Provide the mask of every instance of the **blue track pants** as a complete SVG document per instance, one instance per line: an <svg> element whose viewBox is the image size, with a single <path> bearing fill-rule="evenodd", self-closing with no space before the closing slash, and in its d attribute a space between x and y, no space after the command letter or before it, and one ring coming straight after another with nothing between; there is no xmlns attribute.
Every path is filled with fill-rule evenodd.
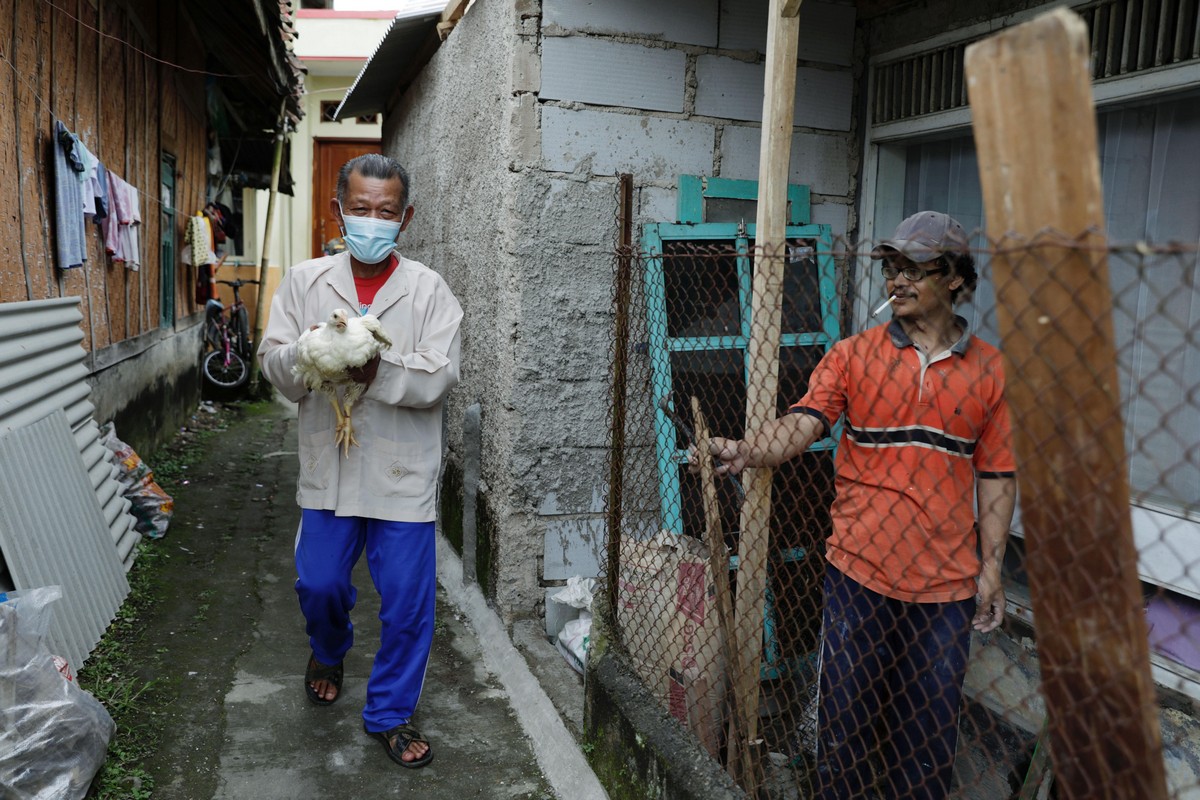
<svg viewBox="0 0 1200 800"><path fill-rule="evenodd" d="M363 718L368 732L384 731L411 720L420 695L431 648L435 617L436 568L434 523L405 523L355 517L338 517L331 511L304 509L296 543L297 591L313 653L320 663L335 664L342 660L353 644L353 626L349 616L356 603L357 592L350 575L361 554L366 551L371 577L381 599L381 640L369 680Z"/></svg>
<svg viewBox="0 0 1200 800"><path fill-rule="evenodd" d="M818 797L824 800L845 800L876 797L872 788L877 782L869 757L878 743L883 780L878 783L884 798L947 798L957 743L960 703L969 650L971 621L975 610L975 600L941 603L914 603L890 599L867 588L827 565L820 660L817 769Z"/></svg>

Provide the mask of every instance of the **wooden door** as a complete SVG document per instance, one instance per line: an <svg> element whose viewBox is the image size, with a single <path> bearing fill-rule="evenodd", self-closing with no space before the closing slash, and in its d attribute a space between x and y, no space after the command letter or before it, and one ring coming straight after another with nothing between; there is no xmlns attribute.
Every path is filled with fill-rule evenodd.
<svg viewBox="0 0 1200 800"><path fill-rule="evenodd" d="M338 170L350 159L364 153L380 153L380 141L376 139L359 139L347 140L317 139L314 143L314 182L312 254L314 258L324 254L324 244L339 238L341 234L334 216L330 213L329 200L335 196Z"/></svg>

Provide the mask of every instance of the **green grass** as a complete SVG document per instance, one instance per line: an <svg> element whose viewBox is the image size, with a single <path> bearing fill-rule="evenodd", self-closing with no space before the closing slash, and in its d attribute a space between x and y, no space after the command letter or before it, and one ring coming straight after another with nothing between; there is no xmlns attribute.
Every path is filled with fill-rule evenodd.
<svg viewBox="0 0 1200 800"><path fill-rule="evenodd" d="M155 568L168 556L153 544L143 541L128 577L131 590L115 619L77 676L78 684L101 701L116 723L116 730L110 742L106 761L93 782L94 796L99 800L145 800L151 797L154 781L141 766L142 760L153 753L157 736L149 716L143 712L152 700L157 682L141 678L131 655L131 647L140 637L140 617L157 602L159 592L154 583Z"/></svg>
<svg viewBox="0 0 1200 800"><path fill-rule="evenodd" d="M143 766L154 753L160 734L154 709L160 692L168 692L171 679L145 679L144 674L157 672L156 665L134 660L133 649L141 640L144 629L143 619L162 601L162 591L157 575L171 555L156 542L143 539L129 574L130 593L77 677L78 684L101 701L116 723L116 730L109 744L106 761L93 781L90 797L96 800L149 800L154 789L154 779ZM214 428L194 431L185 437L178 437L145 460L154 472L155 479L166 492L174 496L190 475L189 467L198 461L208 439L226 429L225 420L219 420ZM169 653L168 648L158 647L153 661L162 661ZM206 601L197 608L197 618L203 620L209 606ZM241 406L241 411L267 405L261 402ZM212 591L201 593L201 600L208 600Z"/></svg>

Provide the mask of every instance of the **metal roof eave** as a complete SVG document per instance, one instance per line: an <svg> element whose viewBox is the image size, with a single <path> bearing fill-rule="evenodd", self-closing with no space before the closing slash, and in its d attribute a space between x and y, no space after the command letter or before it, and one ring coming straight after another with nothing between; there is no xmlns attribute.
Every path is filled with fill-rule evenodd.
<svg viewBox="0 0 1200 800"><path fill-rule="evenodd" d="M434 54L441 41L437 33L437 26L443 19L445 10L455 3L444 0L415 0L410 7L397 13L390 26L346 93L335 112L336 119L379 112L398 87L406 88Z"/></svg>

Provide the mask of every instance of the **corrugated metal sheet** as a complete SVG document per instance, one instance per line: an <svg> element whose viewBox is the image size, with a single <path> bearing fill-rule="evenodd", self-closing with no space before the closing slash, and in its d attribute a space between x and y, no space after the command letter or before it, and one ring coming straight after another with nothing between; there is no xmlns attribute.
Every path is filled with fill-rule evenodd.
<svg viewBox="0 0 1200 800"><path fill-rule="evenodd" d="M54 585L62 586L63 600L56 605L51 633L52 651L67 658L74 669L82 665L130 591L123 566L111 541L107 524L65 413L59 408L46 417L21 428L0 434L0 549L17 589Z"/></svg>
<svg viewBox="0 0 1200 800"><path fill-rule="evenodd" d="M99 441L98 427L92 416L94 408L89 401L88 373L83 363L86 354L81 345L83 337L79 298L62 298L39 301L0 304L0 433L15 430L45 417L56 409L64 410L93 488L98 498L114 544L126 570L131 566L137 543L142 536L134 530L135 522L103 443Z"/></svg>
<svg viewBox="0 0 1200 800"><path fill-rule="evenodd" d="M421 56L430 57L421 50L423 44L436 27L444 12L449 6L448 0L410 0L396 15L388 29L335 111L335 118L341 120L352 116L372 113L382 110L384 102L396 91L398 76L416 66L414 59Z"/></svg>

